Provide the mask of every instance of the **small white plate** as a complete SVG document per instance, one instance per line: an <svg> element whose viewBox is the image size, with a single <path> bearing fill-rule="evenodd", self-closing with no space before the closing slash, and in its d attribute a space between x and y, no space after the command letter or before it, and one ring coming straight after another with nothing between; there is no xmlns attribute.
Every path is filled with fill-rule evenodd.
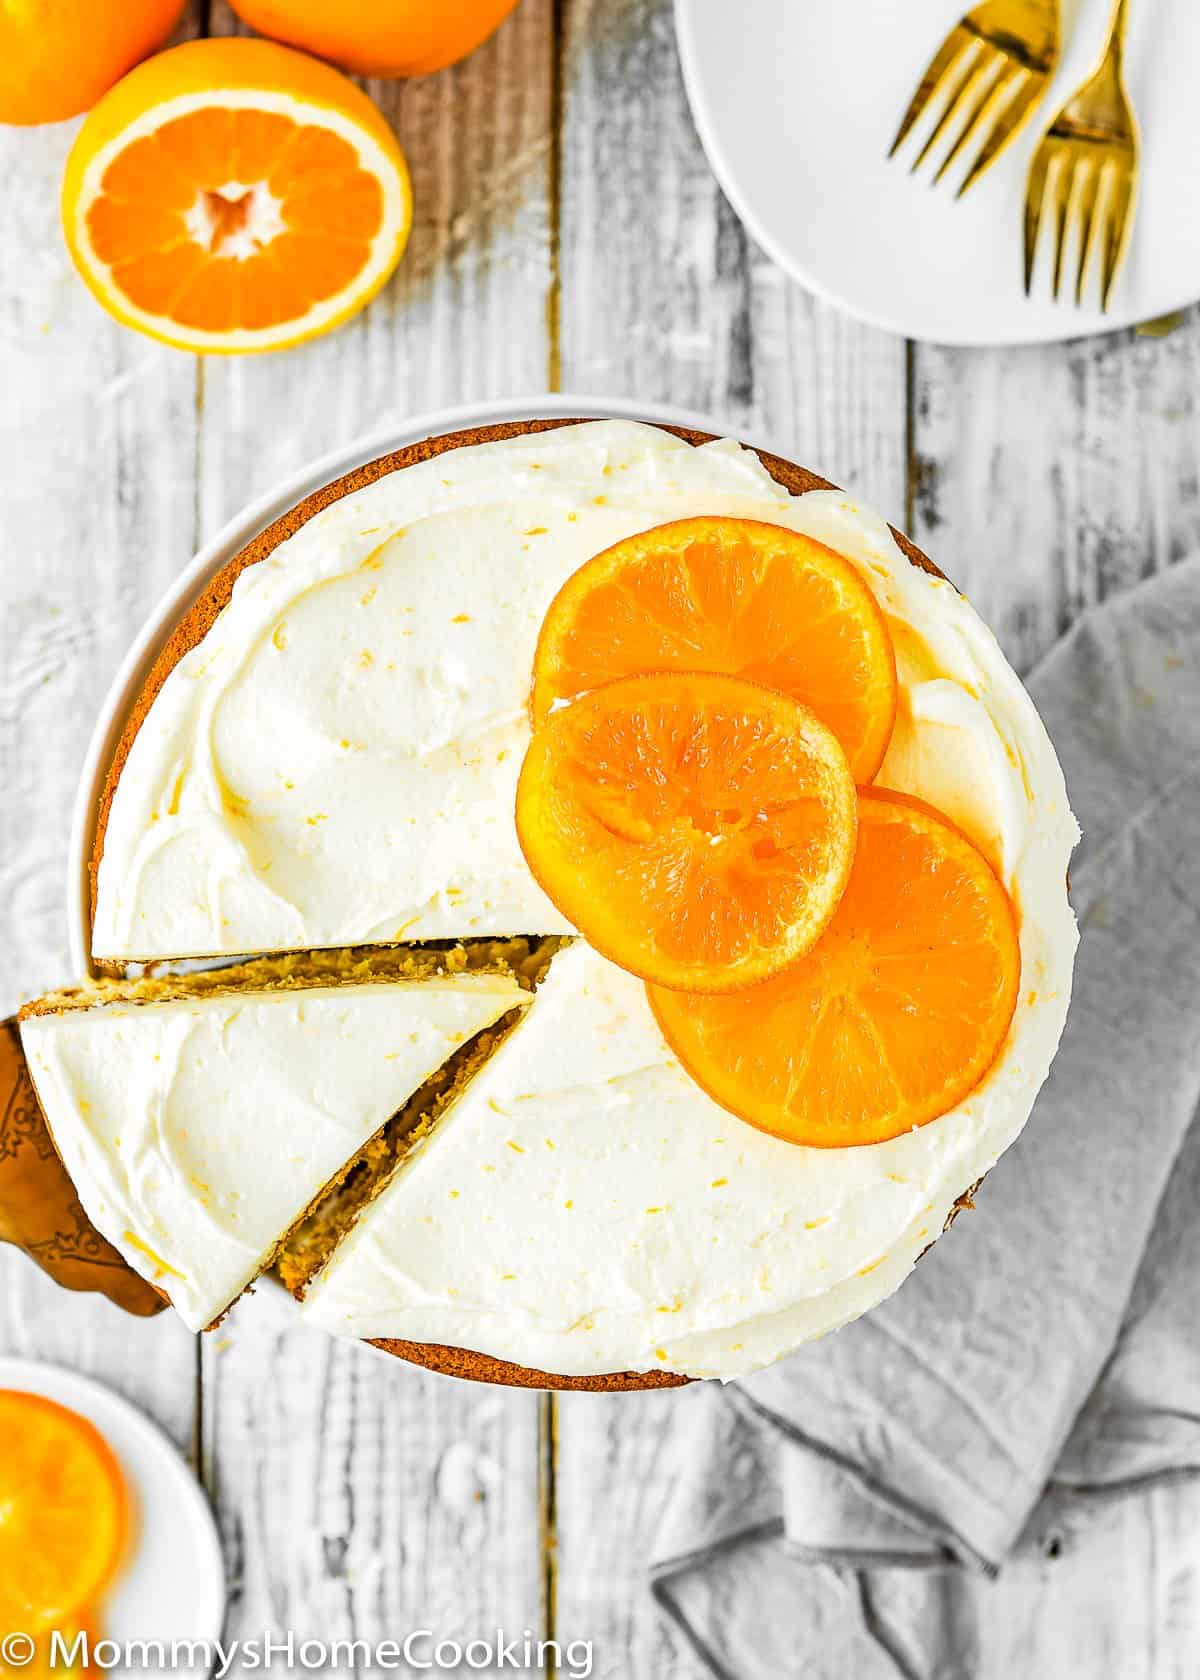
<svg viewBox="0 0 1200 1680"><path fill-rule="evenodd" d="M122 1571L103 1608L99 1636L123 1646L130 1640L161 1640L169 1648L172 1641L216 1641L222 1634L225 1610L224 1568L216 1525L205 1495L189 1467L160 1429L125 1400L95 1381L58 1366L11 1358L0 1358L0 1388L35 1393L54 1401L90 1420L109 1443L124 1473L132 1504L132 1536ZM136 1666L137 1680L152 1680L158 1669ZM135 1672L119 1664L104 1671L118 1677ZM181 1670L197 1678L204 1672L202 1666Z"/></svg>
<svg viewBox="0 0 1200 1680"><path fill-rule="evenodd" d="M696 124L715 175L754 238L780 265L811 290L866 320L918 340L977 346L1053 341L1121 327L1169 313L1200 298L1200 102L1194 85L1200 69L1200 4L1195 0L1133 0L1126 59L1127 78L1142 130L1141 200L1130 253L1108 313L1050 300L1044 258L1031 300L1023 296L1022 219L1026 174L1040 136L1065 99L1091 73L1103 44L1111 0L1064 0L1067 42L1059 72L1027 127L963 201L955 202L949 177L934 189L928 167L911 176L912 140L895 161L886 155L912 92L940 41L971 3L959 0L676 0L676 22L685 80Z"/></svg>

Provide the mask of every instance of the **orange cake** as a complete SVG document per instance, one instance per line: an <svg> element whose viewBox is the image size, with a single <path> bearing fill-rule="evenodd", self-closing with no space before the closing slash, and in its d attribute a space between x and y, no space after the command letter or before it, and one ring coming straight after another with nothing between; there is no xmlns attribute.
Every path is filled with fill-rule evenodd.
<svg viewBox="0 0 1200 1680"><path fill-rule="evenodd" d="M462 1376L556 1386L627 1387L749 1372L858 1315L891 1292L1025 1122L1055 1051L1067 1007L1076 934L1064 882L1077 831L1056 757L1026 692L969 604L914 546L876 515L802 468L724 439L625 421L525 421L433 438L350 473L277 520L222 569L179 622L131 710L103 791L92 856L94 960L112 971L134 962L521 937L561 942L527 1007L469 1068L418 1103L427 1120L413 1145L387 1152L355 1196L327 1199L281 1255L308 1321ZM69 1160L87 1206L92 1161Z"/></svg>

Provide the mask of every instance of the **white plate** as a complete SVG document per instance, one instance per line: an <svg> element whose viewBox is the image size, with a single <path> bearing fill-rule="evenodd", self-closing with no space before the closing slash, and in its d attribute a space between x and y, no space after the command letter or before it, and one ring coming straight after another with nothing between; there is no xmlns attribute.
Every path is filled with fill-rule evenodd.
<svg viewBox="0 0 1200 1680"><path fill-rule="evenodd" d="M203 1491L177 1450L160 1429L125 1400L97 1382L60 1367L12 1358L0 1358L0 1388L32 1392L54 1401L90 1420L111 1446L125 1476L133 1508L132 1538L122 1572L103 1609L99 1636L122 1645L131 1640L217 1641L222 1633L225 1610L224 1569L216 1525ZM154 1666L135 1669L139 1680L151 1680L160 1671ZM104 1671L118 1677L133 1672L119 1665ZM202 1666L186 1671L198 1677Z"/></svg>
<svg viewBox="0 0 1200 1680"><path fill-rule="evenodd" d="M1064 0L1068 40L1058 75L1030 122L987 175L957 204L947 178L938 188L886 154L909 98L941 38L969 7L966 0L676 0L676 21L685 81L701 140L720 183L752 235L777 262L810 289L867 321L913 338L949 344L996 345L1051 341L1116 328L1169 313L1200 298L1200 97L1200 4L1195 0L1133 0L1125 68L1142 129L1141 199L1132 247L1108 315L1051 301L1043 265L1031 300L1023 296L1022 209L1028 164L1047 123L1095 65L1103 42L1111 0Z"/></svg>

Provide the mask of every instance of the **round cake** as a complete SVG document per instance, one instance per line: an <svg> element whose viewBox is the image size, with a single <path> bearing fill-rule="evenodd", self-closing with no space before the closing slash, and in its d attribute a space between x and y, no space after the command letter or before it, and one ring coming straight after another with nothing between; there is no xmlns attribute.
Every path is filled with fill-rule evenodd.
<svg viewBox="0 0 1200 1680"><path fill-rule="evenodd" d="M357 946L527 938L562 941L521 1020L369 1203L301 1293L310 1322L454 1376L540 1387L628 1389L743 1374L856 1317L893 1291L1025 1122L1057 1046L1068 1001L1075 935L1064 879L1077 832L1054 751L1021 684L974 611L912 542L803 467L705 434L626 421L517 421L430 438L358 469L302 501L234 556L177 624L130 712L100 800L92 859L93 954L98 966ZM590 950L534 882L515 839L512 792L530 730L526 701L536 632L556 591L589 557L636 533L696 514L751 518L802 531L853 562L884 611L895 648L901 702L878 784L935 806L972 840L1007 888L1019 920L1021 988L1008 1036L981 1084L950 1113L888 1142L847 1149L808 1149L749 1127L708 1098L666 1047L638 983Z"/></svg>

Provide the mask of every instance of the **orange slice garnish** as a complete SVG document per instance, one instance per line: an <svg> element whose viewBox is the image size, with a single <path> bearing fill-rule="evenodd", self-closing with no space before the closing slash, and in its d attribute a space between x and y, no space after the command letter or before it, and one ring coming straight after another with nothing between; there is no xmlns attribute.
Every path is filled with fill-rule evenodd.
<svg viewBox="0 0 1200 1680"><path fill-rule="evenodd" d="M788 696L725 675L677 674L622 678L551 714L535 733L521 772L516 809L517 831L531 871L555 904L600 952L631 972L666 986L716 992L757 982L804 954L827 924L845 887L854 853L856 793L844 754L830 730L808 709Z"/></svg>
<svg viewBox="0 0 1200 1680"><path fill-rule="evenodd" d="M332 67L273 43L235 37L187 42L140 65L101 100L85 121L69 156L63 188L63 224L75 264L100 303L118 319L181 349L230 352L275 349L324 332L361 308L386 280L401 255L411 223L411 195L406 162L390 126L363 92Z"/></svg>
<svg viewBox="0 0 1200 1680"><path fill-rule="evenodd" d="M97 1599L114 1575L125 1541L127 1503L122 1474L111 1449L89 1421L42 1396L14 1390L0 1390L0 1631L19 1630L34 1636L42 1629L65 1624Z"/></svg>
<svg viewBox="0 0 1200 1680"><path fill-rule="evenodd" d="M1002 1048L1014 1012L1020 979L1018 931L1012 903L990 865L965 836L931 808L904 795L869 790L860 795L857 851L848 886L830 925L816 946L788 971L749 992L727 997L691 995L649 987L650 1001L666 1038L686 1069L716 1100L752 1125L797 1143L822 1148L878 1143L936 1119L958 1105L979 1084Z"/></svg>
<svg viewBox="0 0 1200 1680"><path fill-rule="evenodd" d="M814 711L841 742L857 782L869 782L879 769L892 733L897 703L896 667L888 625L870 589L852 563L813 539L773 524L733 517L698 517L666 524L619 543L586 563L562 586L544 621L535 656L532 708L535 725L559 702L627 675L668 670L709 671L733 675L791 695Z"/></svg>

